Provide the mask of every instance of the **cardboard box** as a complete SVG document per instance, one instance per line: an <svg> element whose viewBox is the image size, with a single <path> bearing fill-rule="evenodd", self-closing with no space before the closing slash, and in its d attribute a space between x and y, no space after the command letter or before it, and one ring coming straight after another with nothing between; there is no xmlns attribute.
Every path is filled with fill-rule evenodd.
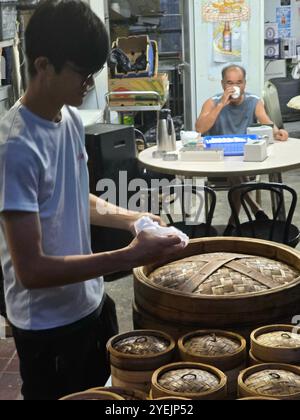
<svg viewBox="0 0 300 420"><path fill-rule="evenodd" d="M124 94L124 96L110 97L110 106L114 107L125 106L154 106L159 104L163 105L167 101L169 92L169 81L167 73L159 73L156 77L117 79L109 79L109 91L112 92L145 91L154 91L160 94L160 101L158 102L156 98L151 99L149 96L139 95L132 95Z"/></svg>
<svg viewBox="0 0 300 420"><path fill-rule="evenodd" d="M130 61L133 66L142 53L146 55L147 64L144 70L128 72L129 73L118 72L118 66L115 67L115 78L125 78L148 77L152 77L157 75L158 67L158 49L156 41L150 41L149 36L147 35L142 35L140 36L134 36L119 38L114 42L113 47L119 48L126 54Z"/></svg>

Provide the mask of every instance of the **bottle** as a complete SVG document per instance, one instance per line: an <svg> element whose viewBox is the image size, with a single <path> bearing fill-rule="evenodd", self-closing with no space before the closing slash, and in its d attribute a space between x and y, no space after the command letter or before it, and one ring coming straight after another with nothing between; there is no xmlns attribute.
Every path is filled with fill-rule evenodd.
<svg viewBox="0 0 300 420"><path fill-rule="evenodd" d="M229 21L228 23L227 21L224 26L223 37L223 50L226 51L231 52L232 50L232 34Z"/></svg>
<svg viewBox="0 0 300 420"><path fill-rule="evenodd" d="M126 125L130 126L134 126L135 122L134 115L134 113L130 112L128 112L123 115L122 115L120 119L121 119L120 123Z"/></svg>

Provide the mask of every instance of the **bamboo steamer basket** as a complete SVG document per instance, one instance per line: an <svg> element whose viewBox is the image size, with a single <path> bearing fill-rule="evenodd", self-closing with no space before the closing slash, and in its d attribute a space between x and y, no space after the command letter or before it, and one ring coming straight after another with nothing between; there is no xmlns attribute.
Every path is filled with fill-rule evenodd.
<svg viewBox="0 0 300 420"><path fill-rule="evenodd" d="M106 391L101 391L87 391L71 394L61 398L60 400L125 400L122 396L112 392Z"/></svg>
<svg viewBox="0 0 300 420"><path fill-rule="evenodd" d="M227 379L224 373L214 367L198 363L180 362L167 365L160 368L155 371L152 377L152 385L151 390L153 399L164 397L181 397L196 400L222 400L227 398Z"/></svg>
<svg viewBox="0 0 300 420"><path fill-rule="evenodd" d="M188 247L166 265L162 267L151 265L134 269L134 317L135 327L146 325L162 329L177 338L192 330L207 329L219 329L232 330L248 338L254 329L267 324L290 322L292 316L298 313L300 304L300 254L294 250L276 243L253 239L233 238L205 238L190 241Z"/></svg>
<svg viewBox="0 0 300 420"><path fill-rule="evenodd" d="M254 397L251 397L247 398L242 398L237 401L259 401L266 400L279 401L279 399L273 398Z"/></svg>
<svg viewBox="0 0 300 420"><path fill-rule="evenodd" d="M249 365L250 367L253 366L264 364L267 362L265 361L263 361L258 359L253 355L251 349L249 352Z"/></svg>
<svg viewBox="0 0 300 420"><path fill-rule="evenodd" d="M296 366L284 364L271 363L251 367L243 371L238 378L238 389L240 397L265 397L270 398L268 397L284 400L300 400L300 368Z"/></svg>
<svg viewBox="0 0 300 420"><path fill-rule="evenodd" d="M106 391L111 392L115 394L120 395L123 399L128 400L147 400L148 398L147 394L141 391L134 389L126 389L118 387L97 387L89 390L89 391L94 392L94 391L99 392Z"/></svg>
<svg viewBox="0 0 300 420"><path fill-rule="evenodd" d="M160 397L162 398L157 398L154 400L189 400L191 399L179 397Z"/></svg>
<svg viewBox="0 0 300 420"><path fill-rule="evenodd" d="M153 372L158 368L164 365L172 362L174 357L176 344L173 338L163 332L151 330L140 330L117 335L109 340L107 347L110 357L112 380L112 385L116 387L127 388L133 388L139 390L148 394L151 387L151 380Z"/></svg>
<svg viewBox="0 0 300 420"><path fill-rule="evenodd" d="M249 367L259 365L267 363L270 363L270 361L263 361L259 359L254 356L251 350L249 352ZM300 366L300 364L293 363L293 365L298 366Z"/></svg>
<svg viewBox="0 0 300 420"><path fill-rule="evenodd" d="M247 362L246 340L240 335L230 332L219 330L199 330L201 331L192 332L179 339L178 343L178 347L181 360L189 362L195 362L213 366L221 370L227 377L228 382L227 385L229 398L235 398L237 394L237 379L240 372L246 368Z"/></svg>
<svg viewBox="0 0 300 420"><path fill-rule="evenodd" d="M150 389L149 398L151 400L192 400L189 398L179 397L175 396L171 396L163 397L153 398L152 392Z"/></svg>
<svg viewBox="0 0 300 420"><path fill-rule="evenodd" d="M251 335L251 352L254 358L265 362L284 363L296 365L300 365L300 338L299 329L292 325L272 325L256 329Z"/></svg>

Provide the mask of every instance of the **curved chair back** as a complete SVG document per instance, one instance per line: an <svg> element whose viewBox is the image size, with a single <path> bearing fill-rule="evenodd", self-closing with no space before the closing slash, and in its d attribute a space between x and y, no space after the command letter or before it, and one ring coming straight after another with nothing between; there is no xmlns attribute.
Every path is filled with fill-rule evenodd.
<svg viewBox="0 0 300 420"><path fill-rule="evenodd" d="M236 231L239 236L243 236L243 226L247 225L247 229L251 228L252 237L261 237L259 231L262 227L264 230L267 228L268 237L264 238L273 241L276 234L276 241L289 245L291 242L290 232L292 227L296 231L295 238L291 238L293 243L297 241L299 242L299 231L296 227L292 225L292 221L297 203L297 192L292 188L283 184L275 183L243 183L243 184L235 186L229 191L228 196L229 202L236 226ZM257 190L262 191L268 191L277 196L277 206L273 211L273 218L268 221L264 222L253 220L249 206L247 203L246 198L247 194ZM242 206L247 216L248 220L247 224L241 224L236 208L235 198L237 192L239 192ZM291 199L286 221L282 223L279 219L280 215L286 204L285 200L284 193L288 193ZM279 230L282 234L278 241L278 234ZM279 229L279 225L284 228Z"/></svg>
<svg viewBox="0 0 300 420"><path fill-rule="evenodd" d="M279 99L278 92L276 87L272 82L268 81L264 84L263 97L266 111L268 115L273 122L277 127L281 129L284 128Z"/></svg>

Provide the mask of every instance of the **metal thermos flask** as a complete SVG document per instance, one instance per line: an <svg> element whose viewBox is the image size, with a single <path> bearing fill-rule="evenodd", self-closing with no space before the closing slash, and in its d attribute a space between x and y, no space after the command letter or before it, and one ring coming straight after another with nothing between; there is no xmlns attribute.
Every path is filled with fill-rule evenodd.
<svg viewBox="0 0 300 420"><path fill-rule="evenodd" d="M171 116L171 111L168 109L164 109L159 112L158 116L157 131L157 145L158 151L163 152L171 152L176 151L176 135L173 120Z"/></svg>

